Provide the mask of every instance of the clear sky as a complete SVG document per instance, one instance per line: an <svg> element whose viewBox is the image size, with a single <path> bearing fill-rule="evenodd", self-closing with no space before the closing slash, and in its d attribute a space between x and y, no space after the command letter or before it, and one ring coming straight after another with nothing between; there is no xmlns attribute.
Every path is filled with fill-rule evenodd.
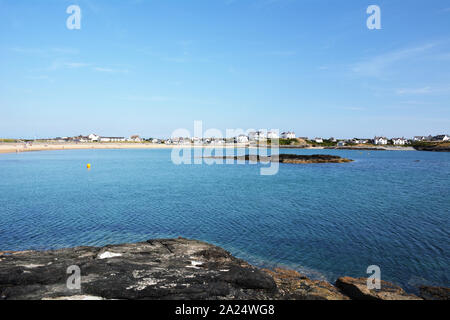
<svg viewBox="0 0 450 320"><path fill-rule="evenodd" d="M118 0L0 0L0 137L49 137L96 133L101 135L159 137L169 136L177 127L193 130L193 120L202 120L205 128L242 128L294 130L298 136L371 137L378 135L407 137L450 132L450 4L448 0L419 1L413 0L339 0ZM66 8L72 4L79 5L82 11L81 30L68 30ZM366 25L368 6L373 4L381 8L381 30L369 30Z"/></svg>

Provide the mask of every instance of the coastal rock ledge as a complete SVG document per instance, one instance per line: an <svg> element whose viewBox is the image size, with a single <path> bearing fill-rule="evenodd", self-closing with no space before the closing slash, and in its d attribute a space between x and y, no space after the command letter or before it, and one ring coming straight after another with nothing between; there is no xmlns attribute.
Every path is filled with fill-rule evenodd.
<svg viewBox="0 0 450 320"><path fill-rule="evenodd" d="M131 244L110 245L103 247L80 247L48 251L0 252L0 299L234 299L315 299L340 300L373 298L370 293L359 294L365 289L358 286L365 281L346 277L345 285L334 286L324 281L311 280L295 271L282 269L269 270L257 268L240 259L234 257L224 249L201 241L179 238L177 239L161 239ZM395 290L395 295L390 291L393 286L389 283L386 295L381 289L376 295L376 299L420 299L415 296L409 295L399 288ZM67 273L68 266L79 266L81 273L81 289L67 289L67 280L72 275ZM445 299L449 297L442 288L433 296L433 289L427 289L427 297Z"/></svg>

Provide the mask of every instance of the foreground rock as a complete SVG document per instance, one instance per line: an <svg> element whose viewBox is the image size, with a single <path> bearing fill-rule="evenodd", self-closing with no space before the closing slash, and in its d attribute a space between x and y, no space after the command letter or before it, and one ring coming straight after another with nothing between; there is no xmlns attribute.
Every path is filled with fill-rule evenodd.
<svg viewBox="0 0 450 320"><path fill-rule="evenodd" d="M275 282L269 275L241 260L235 258L221 248L199 241L183 239L164 239L132 244L112 245L101 248L86 247L40 252L21 252L0 256L0 297L4 299L61 299L71 295L76 299L85 298L128 299L271 299L277 291ZM81 272L81 290L67 290L66 282L69 276L66 272L70 265L79 265Z"/></svg>
<svg viewBox="0 0 450 320"><path fill-rule="evenodd" d="M335 286L323 281L312 280L295 271L277 268L273 270L261 269L251 266L246 262L236 258L222 248L200 241L179 238L152 240L131 244L110 245L103 247L80 247L50 251L0 252L0 299L45 299L55 300L74 299L78 300L109 299L238 299L258 300L262 299L331 300L366 299L385 300L421 299L415 296L405 293L402 289L388 282L382 282L382 290L376 291L366 289L366 278L357 279L348 277L339 278ZM70 276L67 272L68 266L79 266L81 273L81 289L69 289L66 284ZM439 288L423 287L422 296L426 299L448 299L449 288Z"/></svg>
<svg viewBox="0 0 450 320"><path fill-rule="evenodd" d="M280 155L268 156L254 155L232 156L219 156L207 157L205 158L224 159L228 159L245 161L262 162L272 162L287 163L296 164L319 163L339 163L352 162L353 160L348 159L337 156L331 155L325 155L321 154L309 155L283 154L278 154Z"/></svg>
<svg viewBox="0 0 450 320"><path fill-rule="evenodd" d="M293 270L277 268L273 270L262 269L266 272L275 280L279 291L279 295L281 299L298 300L349 300L349 298L341 293L338 289L329 283L324 281L312 280L301 274Z"/></svg>
<svg viewBox="0 0 450 320"><path fill-rule="evenodd" d="M423 300L415 295L408 294L401 288L391 283L385 281L381 281L381 290L374 290L376 289L369 290L367 286L367 278L361 278L341 277L336 281L336 285L343 293L349 297L354 300Z"/></svg>

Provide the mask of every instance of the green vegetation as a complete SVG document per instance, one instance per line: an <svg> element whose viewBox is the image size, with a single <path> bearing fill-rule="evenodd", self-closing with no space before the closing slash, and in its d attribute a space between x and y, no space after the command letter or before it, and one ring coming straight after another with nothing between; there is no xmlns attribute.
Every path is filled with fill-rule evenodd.
<svg viewBox="0 0 450 320"><path fill-rule="evenodd" d="M17 142L17 140L15 139L1 139L0 137L0 142L6 143L10 143Z"/></svg>

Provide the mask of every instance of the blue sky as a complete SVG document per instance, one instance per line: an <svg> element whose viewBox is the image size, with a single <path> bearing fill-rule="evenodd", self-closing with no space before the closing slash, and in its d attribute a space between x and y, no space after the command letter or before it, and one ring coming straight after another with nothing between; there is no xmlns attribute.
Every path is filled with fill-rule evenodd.
<svg viewBox="0 0 450 320"><path fill-rule="evenodd" d="M293 0L192 0L188 1L100 0L54 0L26 1L0 0L0 137L51 137L95 133L107 135L159 137L168 136L177 128L193 129L193 120L202 120L205 128L257 128L293 130L300 136L371 137L375 135L406 136L450 133L450 3L445 0L422 1L410 0L371 1ZM82 9L81 30L66 29L66 8L73 3ZM369 30L366 26L366 9L371 3L381 7L381 30Z"/></svg>

